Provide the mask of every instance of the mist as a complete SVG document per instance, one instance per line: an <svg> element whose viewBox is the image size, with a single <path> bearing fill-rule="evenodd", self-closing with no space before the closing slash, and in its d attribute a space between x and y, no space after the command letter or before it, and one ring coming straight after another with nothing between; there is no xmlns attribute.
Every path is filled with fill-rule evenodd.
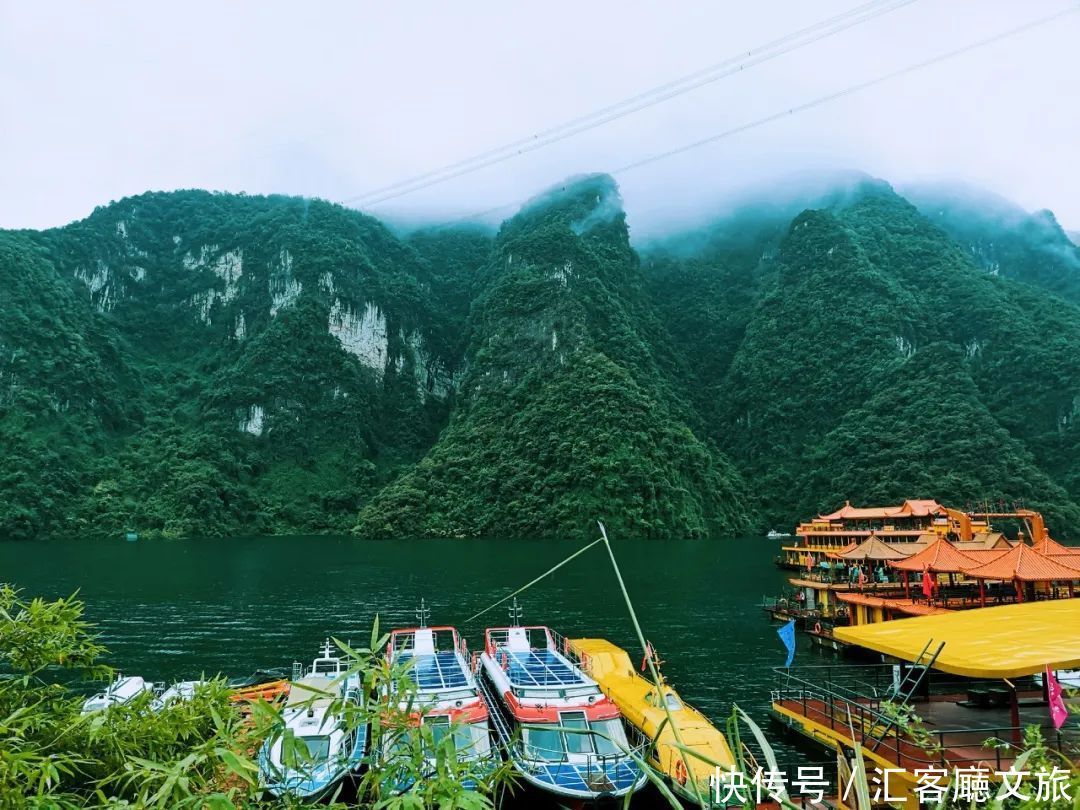
<svg viewBox="0 0 1080 810"><path fill-rule="evenodd" d="M857 0L804 3L782 0L754 8L687 2L675 6L607 1L582 6L559 2L528 8L483 1L466 7L425 4L404 15L394 6L330 3L310 12L285 3L186 4L182 7L8 3L0 9L0 90L7 111L0 138L5 193L0 201L0 228L46 228L84 217L97 205L146 191L196 187L233 192L293 194L342 201L542 131L854 8ZM1080 13L869 88L633 170L619 168L773 115L1068 7L1062 0L933 3L916 0L879 17L558 143L361 210L399 225L474 218L492 224L513 213L525 200L569 176L614 171L635 242L693 226L771 188L781 195L790 179L868 174L900 187L940 181L974 184L1026 211L1051 209L1067 231L1080 229L1080 169L1073 156L1079 121L1080 74L1074 56Z"/></svg>

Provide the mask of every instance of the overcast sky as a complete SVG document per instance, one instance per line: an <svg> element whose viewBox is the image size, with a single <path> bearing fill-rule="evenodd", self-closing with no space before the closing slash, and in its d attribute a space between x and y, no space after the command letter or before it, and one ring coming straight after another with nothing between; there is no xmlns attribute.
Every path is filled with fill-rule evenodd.
<svg viewBox="0 0 1080 810"><path fill-rule="evenodd" d="M156 3L0 0L0 227L49 227L84 217L97 205L145 191L195 187L251 193L279 192L342 200L529 135L685 75L861 5L866 0L764 0L760 2L513 2L397 3L196 2ZM618 176L632 225L641 232L676 220L745 186L803 170L859 169L901 185L920 180L958 179L986 187L1030 209L1050 207L1067 228L1080 229L1080 12L1034 30L835 101ZM387 216L460 216L521 199L574 173L605 171L786 109L1076 4L1061 0L916 0L903 8L578 136L369 210Z"/></svg>

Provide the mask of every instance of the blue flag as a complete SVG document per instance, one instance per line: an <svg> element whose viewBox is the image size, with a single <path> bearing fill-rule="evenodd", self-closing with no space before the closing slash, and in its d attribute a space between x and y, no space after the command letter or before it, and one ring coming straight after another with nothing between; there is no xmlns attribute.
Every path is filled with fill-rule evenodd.
<svg viewBox="0 0 1080 810"><path fill-rule="evenodd" d="M790 668L795 654L795 624L794 620L789 620L788 623L779 628L777 632L788 652L787 659L785 665L786 668Z"/></svg>

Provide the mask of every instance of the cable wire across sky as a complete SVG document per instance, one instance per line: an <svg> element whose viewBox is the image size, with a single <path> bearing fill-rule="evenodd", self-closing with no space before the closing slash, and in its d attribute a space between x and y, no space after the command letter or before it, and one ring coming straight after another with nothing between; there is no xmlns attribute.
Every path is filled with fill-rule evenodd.
<svg viewBox="0 0 1080 810"><path fill-rule="evenodd" d="M546 147L713 83L912 4L919 0L872 0L847 11L785 35L760 46L744 51L692 73L531 135L438 168L341 200L342 204L366 208L418 191Z"/></svg>
<svg viewBox="0 0 1080 810"><path fill-rule="evenodd" d="M606 171L613 176L619 176L651 164L706 146L722 140L829 103L887 82L1046 25L1080 10L1080 2L1055 12L1042 16L959 47L842 89L729 128L703 138L638 159ZM453 221L464 222L481 220L501 211L517 207L521 204L521 200L482 210Z"/></svg>

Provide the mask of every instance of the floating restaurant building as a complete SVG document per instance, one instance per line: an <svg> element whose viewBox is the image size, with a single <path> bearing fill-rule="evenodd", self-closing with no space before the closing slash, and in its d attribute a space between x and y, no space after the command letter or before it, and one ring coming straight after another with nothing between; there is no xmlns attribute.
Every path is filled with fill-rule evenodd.
<svg viewBox="0 0 1080 810"><path fill-rule="evenodd" d="M794 592L790 596L766 601L763 606L778 619L793 618L822 645L838 650L846 647L832 631L838 626L871 624L894 619L1009 603L1076 596L1080 579L1080 549L1063 545L1051 539L1041 515L1035 511L963 512L943 506L934 500L908 500L897 506L862 508L849 505L797 527L798 544L783 547L780 562L798 571L789 580ZM990 524L990 518L1015 521L1023 527L1012 541Z"/></svg>
<svg viewBox="0 0 1080 810"><path fill-rule="evenodd" d="M1075 757L1080 731L1074 720L1056 726L1049 709L1044 672L1080 668L1080 599L1020 603L967 612L951 612L860 627L836 628L837 638L883 656L885 663L873 666L813 666L778 669L771 710L772 719L815 744L847 755L858 746L869 768L896 769L891 790L916 808L916 771L940 770L946 784L958 769L982 769L991 785L1014 764L1023 747L1023 732L1036 725L1050 748ZM1080 709L1080 698L1070 698L1073 711ZM917 724L902 718L919 717Z"/></svg>

